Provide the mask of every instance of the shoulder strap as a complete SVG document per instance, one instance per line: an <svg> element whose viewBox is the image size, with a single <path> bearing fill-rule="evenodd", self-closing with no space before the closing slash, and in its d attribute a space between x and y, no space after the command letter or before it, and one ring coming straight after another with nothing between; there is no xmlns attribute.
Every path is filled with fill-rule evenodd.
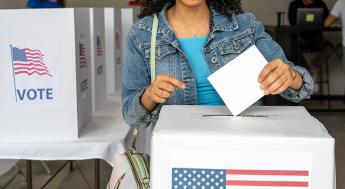
<svg viewBox="0 0 345 189"><path fill-rule="evenodd" d="M151 39L151 44L150 61L150 67L151 81L152 83L155 79L155 62L156 42L158 27L158 18L157 14L154 14L153 17L154 17L153 20L152 32ZM132 145L130 147L130 149L135 149L136 142L139 134L139 128L134 128L134 129L132 134L134 138Z"/></svg>
<svg viewBox="0 0 345 189"><path fill-rule="evenodd" d="M155 79L155 62L156 46L156 42L158 27L158 19L157 14L154 14L152 30L151 43L150 60L150 65L151 77L151 81L152 83Z"/></svg>

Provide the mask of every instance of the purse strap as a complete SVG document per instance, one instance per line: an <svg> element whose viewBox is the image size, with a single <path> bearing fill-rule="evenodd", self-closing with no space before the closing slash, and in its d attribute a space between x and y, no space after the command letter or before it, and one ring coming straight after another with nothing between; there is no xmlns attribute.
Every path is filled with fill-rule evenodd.
<svg viewBox="0 0 345 189"><path fill-rule="evenodd" d="M158 26L158 18L157 14L154 14L153 17L153 21L151 39L151 43L150 60L150 66L151 84L155 79L155 75L156 77L155 70L155 63L156 45L157 36ZM131 146L130 145L130 149L134 149L135 150L136 143L139 133L139 128L134 128L132 135L133 135L133 142Z"/></svg>

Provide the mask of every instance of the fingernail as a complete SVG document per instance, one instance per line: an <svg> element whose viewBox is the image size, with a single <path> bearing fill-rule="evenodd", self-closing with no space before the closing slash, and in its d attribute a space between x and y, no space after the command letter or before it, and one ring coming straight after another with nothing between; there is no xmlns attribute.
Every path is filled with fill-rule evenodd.
<svg viewBox="0 0 345 189"><path fill-rule="evenodd" d="M182 87L183 87L184 90L186 87L186 85L184 83Z"/></svg>
<svg viewBox="0 0 345 189"><path fill-rule="evenodd" d="M261 87L259 88L264 89L264 86L262 85L259 86Z"/></svg>
<svg viewBox="0 0 345 189"><path fill-rule="evenodd" d="M264 95L268 95L269 93L269 91L267 89L264 93L266 94Z"/></svg>

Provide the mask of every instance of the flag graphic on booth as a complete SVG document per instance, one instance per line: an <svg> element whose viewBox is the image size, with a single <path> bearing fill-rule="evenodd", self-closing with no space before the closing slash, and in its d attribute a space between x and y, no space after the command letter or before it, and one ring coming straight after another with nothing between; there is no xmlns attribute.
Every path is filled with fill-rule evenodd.
<svg viewBox="0 0 345 189"><path fill-rule="evenodd" d="M178 168L172 168L172 189L238 189L251 187L256 189L277 188L301 188L310 189L310 176L308 170L268 170L224 169L200 169Z"/></svg>
<svg viewBox="0 0 345 189"><path fill-rule="evenodd" d="M44 62L43 60L44 56L40 50L35 50L27 48L19 49L21 48L13 47L11 46L12 61L13 65L13 70L15 75L24 74L29 76L33 75L37 75L46 76L52 77L47 66Z"/></svg>
<svg viewBox="0 0 345 189"><path fill-rule="evenodd" d="M79 45L79 60L80 68L88 68L87 59L86 48L85 44L80 42Z"/></svg>
<svg viewBox="0 0 345 189"><path fill-rule="evenodd" d="M44 59L45 55L44 55L42 50L38 49L30 48L23 48L10 45L10 53L12 61L12 65L14 86L15 99L17 103L20 102L35 102L50 101L54 100L54 89L56 88L55 79Z"/></svg>
<svg viewBox="0 0 345 189"><path fill-rule="evenodd" d="M99 35L97 35L96 38L96 55L98 56L102 56L103 55L102 40L101 36Z"/></svg>

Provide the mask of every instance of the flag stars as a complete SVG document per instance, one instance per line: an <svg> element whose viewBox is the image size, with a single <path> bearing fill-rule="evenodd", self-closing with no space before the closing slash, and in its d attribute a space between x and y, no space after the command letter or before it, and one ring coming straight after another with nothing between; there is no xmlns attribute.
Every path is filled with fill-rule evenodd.
<svg viewBox="0 0 345 189"><path fill-rule="evenodd" d="M182 168L184 169L173 169L172 172L172 189L226 189L225 176L225 170L209 169L188 169Z"/></svg>

